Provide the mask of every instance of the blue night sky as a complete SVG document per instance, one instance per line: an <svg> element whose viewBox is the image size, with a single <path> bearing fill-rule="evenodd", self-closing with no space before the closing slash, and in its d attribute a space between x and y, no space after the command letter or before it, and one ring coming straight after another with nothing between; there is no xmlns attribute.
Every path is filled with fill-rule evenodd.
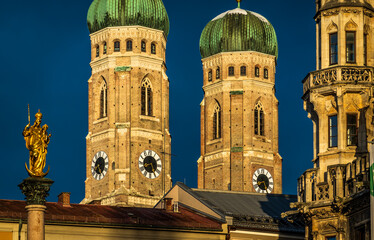
<svg viewBox="0 0 374 240"><path fill-rule="evenodd" d="M0 99L2 135L0 142L1 158L0 199L16 199L23 200L23 196L17 185L28 176L23 164L28 161L28 151L21 133L27 122L27 104L30 104L32 118L39 108L43 114L43 124L47 123L52 136L47 155L47 163L51 169L47 177L54 180L48 201L57 201L57 195L61 192L72 192L72 202L79 203L84 197L84 183L86 176L85 138L87 134L88 122L88 87L87 82L91 74L90 61L90 41L86 21L86 14L92 0L43 0L33 1L20 0L16 1L5 1L0 8L0 42L1 76ZM276 95L279 101L279 131L280 153L283 158L283 194L296 194L297 178L307 169L312 167L312 124L303 108L301 81L307 73L315 69L315 26L313 18L315 11L314 0L280 0L255 1L243 0L241 7L261 14L273 24L277 34L279 46L279 54L276 77ZM172 174L173 182L181 181L192 187L197 187L197 166L196 162L200 155L200 103L203 97L202 84L202 68L199 50L199 39L204 26L218 14L237 7L236 0L193 0L185 1L163 0L170 19L170 33L168 37L166 61L170 83L170 116L172 140L172 152L175 156L172 160Z"/></svg>

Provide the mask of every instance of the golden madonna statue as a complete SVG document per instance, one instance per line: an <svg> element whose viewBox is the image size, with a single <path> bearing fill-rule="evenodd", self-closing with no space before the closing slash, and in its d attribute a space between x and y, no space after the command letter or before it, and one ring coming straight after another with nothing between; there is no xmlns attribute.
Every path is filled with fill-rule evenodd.
<svg viewBox="0 0 374 240"><path fill-rule="evenodd" d="M46 160L47 148L50 141L51 134L47 133L48 126L46 124L41 128L42 114L39 110L35 115L35 120L34 124L30 127L30 115L29 118L29 124L26 125L22 133L24 137L26 143L26 147L29 151L29 169L26 163L25 164L26 169L28 173L31 177L44 177L48 174L49 170L45 173L42 172L46 164Z"/></svg>

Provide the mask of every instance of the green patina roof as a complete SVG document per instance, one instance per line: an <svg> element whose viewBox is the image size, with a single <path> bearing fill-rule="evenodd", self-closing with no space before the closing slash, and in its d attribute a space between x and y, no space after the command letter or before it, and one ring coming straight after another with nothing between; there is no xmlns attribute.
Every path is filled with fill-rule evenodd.
<svg viewBox="0 0 374 240"><path fill-rule="evenodd" d="M272 55L278 57L278 47L276 34L274 28L268 20L262 16L256 13L238 8L228 11L219 15L208 23L201 34L200 41L200 51L202 58L205 58L221 52L244 51L254 51Z"/></svg>
<svg viewBox="0 0 374 240"><path fill-rule="evenodd" d="M169 21L167 13L162 0L94 0L88 11L87 20L89 31L92 33L107 27L114 26L129 26L138 25L160 30L164 31L166 38L169 32Z"/></svg>

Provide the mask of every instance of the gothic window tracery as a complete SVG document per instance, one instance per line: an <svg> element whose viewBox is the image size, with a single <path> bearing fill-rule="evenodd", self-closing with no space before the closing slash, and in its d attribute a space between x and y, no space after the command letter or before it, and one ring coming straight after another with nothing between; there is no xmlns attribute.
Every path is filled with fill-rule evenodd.
<svg viewBox="0 0 374 240"><path fill-rule="evenodd" d="M220 139L221 137L221 108L218 102L216 100L216 103L214 107L213 116L213 139Z"/></svg>
<svg viewBox="0 0 374 240"><path fill-rule="evenodd" d="M254 116L254 129L255 135L265 136L264 135L265 131L264 130L264 122L265 124L264 117L264 112L263 107L261 102L257 102L256 107L255 105Z"/></svg>
<svg viewBox="0 0 374 240"><path fill-rule="evenodd" d="M153 116L153 110L152 112L153 104L153 93L151 83L149 79L147 78L146 78L142 81L141 92L141 115Z"/></svg>
<svg viewBox="0 0 374 240"><path fill-rule="evenodd" d="M98 117L102 118L107 117L107 85L105 80L103 77L103 83L101 87L100 94L100 116Z"/></svg>

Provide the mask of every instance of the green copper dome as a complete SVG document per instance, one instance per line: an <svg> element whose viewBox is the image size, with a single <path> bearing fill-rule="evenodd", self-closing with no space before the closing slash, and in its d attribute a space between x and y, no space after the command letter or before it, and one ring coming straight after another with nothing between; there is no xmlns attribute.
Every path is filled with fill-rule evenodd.
<svg viewBox="0 0 374 240"><path fill-rule="evenodd" d="M272 55L278 57L278 47L276 34L274 28L268 20L262 16L256 13L238 8L225 12L216 17L207 24L202 33L200 39L200 51L202 58L205 58L221 52L244 51L254 51Z"/></svg>
<svg viewBox="0 0 374 240"><path fill-rule="evenodd" d="M162 0L94 0L88 11L87 20L89 31L92 33L107 27L114 26L129 26L138 25L160 30L164 31L166 38L169 32L169 21L167 13Z"/></svg>

